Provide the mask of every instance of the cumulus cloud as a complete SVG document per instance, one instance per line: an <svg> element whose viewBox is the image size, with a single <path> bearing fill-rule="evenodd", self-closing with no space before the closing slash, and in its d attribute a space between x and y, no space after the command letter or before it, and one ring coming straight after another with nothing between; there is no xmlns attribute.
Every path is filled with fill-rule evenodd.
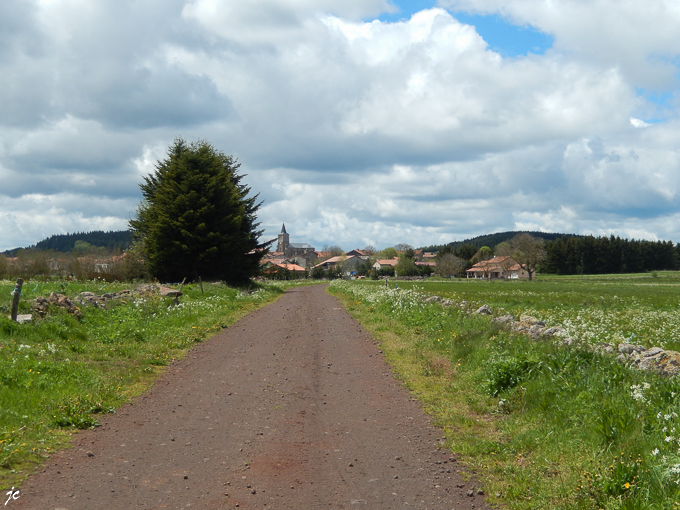
<svg viewBox="0 0 680 510"><path fill-rule="evenodd" d="M439 0L440 4L455 11L486 14L498 13L519 25L530 25L555 37L555 49L581 61L590 61L603 66L616 66L635 86L656 89L677 88L677 71L675 59L680 52L680 40L677 29L680 18L680 5L672 0L659 0L643 3L632 0L598 0L585 2L581 0L562 0L554 2L546 2L542 0Z"/></svg>
<svg viewBox="0 0 680 510"><path fill-rule="evenodd" d="M356 247L371 244L382 246L402 242L425 246L500 230L523 229L680 239L677 223L680 150L676 103L679 9L669 0L646 5L629 2L565 0L547 3L536 0L441 0L439 8L427 9L394 24L370 19L396 9L388 0L256 0L241 3L222 0L81 1L77 0L6 0L0 6L0 112L0 216L4 248L32 244L56 232L124 227L140 198L138 185L175 137L206 140L240 160L249 185L266 201L259 217L268 237L275 237L284 221L295 241ZM474 27L457 21L456 11L501 15L519 25L528 24L555 37L554 47L542 54L507 58L493 51ZM663 105L650 100L650 90L664 95Z"/></svg>

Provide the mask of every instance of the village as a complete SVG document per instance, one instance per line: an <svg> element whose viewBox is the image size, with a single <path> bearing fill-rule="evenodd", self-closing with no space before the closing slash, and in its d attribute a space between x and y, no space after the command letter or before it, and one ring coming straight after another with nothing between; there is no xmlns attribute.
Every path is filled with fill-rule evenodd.
<svg viewBox="0 0 680 510"><path fill-rule="evenodd" d="M379 278L396 277L409 278L416 277L425 278L435 274L447 277L463 277L475 279L528 279L529 275L512 256L497 256L476 262L468 269L462 267L455 271L443 269L438 262L437 252L427 252L422 249L413 249L407 246L402 251L392 247L379 252L371 248L355 249L340 254L329 251L318 251L311 245L304 243L292 243L284 223L276 243L276 249L268 253L262 260L262 274L276 279L317 278ZM400 256L411 259L408 266L399 271Z"/></svg>

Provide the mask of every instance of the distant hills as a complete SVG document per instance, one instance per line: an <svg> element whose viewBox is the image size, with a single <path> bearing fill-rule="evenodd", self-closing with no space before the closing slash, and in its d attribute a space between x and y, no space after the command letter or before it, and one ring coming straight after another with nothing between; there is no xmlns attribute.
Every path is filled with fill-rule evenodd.
<svg viewBox="0 0 680 510"><path fill-rule="evenodd" d="M96 247L105 248L112 251L123 251L129 248L132 242L131 231L94 231L92 232L54 235L31 246L24 248L17 248L3 252L4 255L12 257L21 249L41 251L69 252L73 251L76 241L82 241Z"/></svg>
<svg viewBox="0 0 680 510"><path fill-rule="evenodd" d="M98 231L53 235L31 246L23 248L17 248L3 252L4 255L12 257L21 249L41 251L52 251L65 253L73 251L76 241L83 241L95 247L101 247L113 251L125 251L132 243L131 231L125 231ZM509 231L479 236L461 241L456 241L443 245L434 245L422 248L426 251L435 251L445 246L450 246L454 249L462 245L470 244L478 248L487 246L493 249L496 245L509 240L520 233L528 233L536 237L540 237L549 242L561 237L583 237L583 235L522 231Z"/></svg>
<svg viewBox="0 0 680 510"><path fill-rule="evenodd" d="M509 231L479 236L461 241L456 241L443 245L434 245L423 248L426 251L435 251L445 246L449 246L455 249L463 245L472 245L478 248L483 246L487 246L492 249L499 244L508 241L517 235L523 233L527 233L535 237L542 238L546 241L553 241L562 237L571 237L578 238L584 236L573 234L551 233L526 231Z"/></svg>

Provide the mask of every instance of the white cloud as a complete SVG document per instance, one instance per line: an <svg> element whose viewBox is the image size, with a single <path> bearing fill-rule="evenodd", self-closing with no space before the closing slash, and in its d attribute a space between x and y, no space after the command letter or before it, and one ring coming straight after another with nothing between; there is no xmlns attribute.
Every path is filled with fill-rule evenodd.
<svg viewBox="0 0 680 510"><path fill-rule="evenodd" d="M676 219L680 189L680 126L672 96L677 93L678 8L670 1L644 5L630 1L447 0L442 6L503 15L555 35L555 46L544 54L508 59L494 52L472 26L462 24L443 8L428 9L397 23L361 21L393 8L387 0L262 0L247 2L219 0L154 0L138 2L55 0L32 3L14 0L0 4L0 106L0 217L5 214L4 248L33 243L53 233L125 224L140 199L138 184L154 167L174 138L204 139L240 159L249 184L266 202L259 215L269 237L275 237L284 221L296 240L354 248L368 243L383 246L400 242L428 245L500 230L523 228L581 233L613 232L680 240ZM640 96L641 87L668 92L663 122L649 123L658 107Z"/></svg>
<svg viewBox="0 0 680 510"><path fill-rule="evenodd" d="M652 124L643 121L643 120L632 117L631 116L630 121L631 125L636 128L645 128L650 126Z"/></svg>
<svg viewBox="0 0 680 510"><path fill-rule="evenodd" d="M677 27L680 22L680 4L673 0L655 0L651 2L641 2L633 0L563 0L547 2L543 0L439 0L440 4L451 9L483 14L498 13L521 25L528 24L555 37L554 49L574 59L593 62L604 67L616 66L635 86L656 89L677 88L677 69L674 60L680 52L680 38Z"/></svg>

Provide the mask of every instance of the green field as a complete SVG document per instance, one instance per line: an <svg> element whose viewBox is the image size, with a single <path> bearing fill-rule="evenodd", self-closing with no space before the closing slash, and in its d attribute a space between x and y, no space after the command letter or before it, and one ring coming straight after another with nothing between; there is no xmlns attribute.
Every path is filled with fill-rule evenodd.
<svg viewBox="0 0 680 510"><path fill-rule="evenodd" d="M376 335L400 379L419 396L437 424L445 430L449 448L462 455L481 480L490 502L504 508L677 509L680 495L680 382L623 366L611 356L601 355L587 347L596 342L620 343L626 339L642 345L678 349L680 314L680 275L674 272L655 275L543 278L536 281L455 281L399 282L386 288L382 282L334 282L331 288L362 323ZM553 326L562 326L577 342L573 347L558 346L559 340L533 341L491 322L490 318L469 313L485 303L498 315L531 315ZM435 294L454 302L453 306L425 303L422 298Z"/></svg>
<svg viewBox="0 0 680 510"><path fill-rule="evenodd" d="M680 273L665 272L652 276L648 274L624 276L620 275L579 277L544 277L536 281L474 281L466 280L419 282L398 282L401 288L419 288L424 292L458 301L466 300L472 305L488 304L500 314L509 313L518 317L522 314L531 315L551 325L562 325L572 338L593 343L598 342L621 343L629 341L650 347L659 346L667 349L680 350Z"/></svg>
<svg viewBox="0 0 680 510"><path fill-rule="evenodd" d="M96 426L98 414L112 412L122 403L144 391L172 360L181 358L192 346L231 324L250 311L271 301L280 295L285 286L278 284L259 285L248 289L237 289L218 284L186 285L178 304L155 293L132 294L107 303L106 309L80 306L83 316L79 319L62 308L51 305L46 318L19 325L8 319L14 282L4 281L0 283L0 415L0 487L18 486L21 480L55 449L69 444L72 430ZM30 302L38 296L49 296L51 292L62 293L73 300L84 290L99 295L133 289L135 285L100 282L29 282L24 284L19 313L30 313Z"/></svg>

